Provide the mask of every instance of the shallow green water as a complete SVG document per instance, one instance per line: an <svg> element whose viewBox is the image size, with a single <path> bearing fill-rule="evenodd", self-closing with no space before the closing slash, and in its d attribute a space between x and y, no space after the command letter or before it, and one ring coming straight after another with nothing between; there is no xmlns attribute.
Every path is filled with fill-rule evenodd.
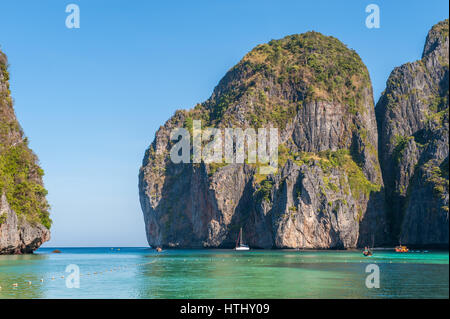
<svg viewBox="0 0 450 319"><path fill-rule="evenodd" d="M361 251L274 251L254 250L246 252L237 252L230 250L169 250L159 253L147 248L60 248L61 254L50 253L53 249L41 248L34 255L16 256L0 256L0 298L449 298L449 252L417 252L400 254L392 251L375 251L374 257L363 257ZM366 278L369 274L365 272L367 265L372 263L378 265L380 272L380 288L368 289L365 284ZM69 263L78 265L81 275L79 288L66 288L66 281L69 274L64 271Z"/></svg>

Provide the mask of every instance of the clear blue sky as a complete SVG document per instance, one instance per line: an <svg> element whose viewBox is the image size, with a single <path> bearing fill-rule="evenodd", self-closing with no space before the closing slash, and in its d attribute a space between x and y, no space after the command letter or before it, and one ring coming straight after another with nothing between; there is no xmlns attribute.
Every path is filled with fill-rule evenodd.
<svg viewBox="0 0 450 319"><path fill-rule="evenodd" d="M102 1L98 0L44 1L1 0L0 15L0 46L9 58L12 90L17 115L46 173L44 180L52 210L52 240L45 246L147 246L138 195L138 172L144 152L153 139L156 129L179 108L190 108L208 98L220 78L251 49L258 44L289 35L314 30L336 37L358 52L368 67L377 100L391 70L396 66L420 58L426 34L432 25L448 17L448 1L320 1L213 0L191 1ZM365 28L365 7L371 3L379 4L381 12L381 29ZM68 3L78 4L81 12L81 29L67 29L65 8Z"/></svg>

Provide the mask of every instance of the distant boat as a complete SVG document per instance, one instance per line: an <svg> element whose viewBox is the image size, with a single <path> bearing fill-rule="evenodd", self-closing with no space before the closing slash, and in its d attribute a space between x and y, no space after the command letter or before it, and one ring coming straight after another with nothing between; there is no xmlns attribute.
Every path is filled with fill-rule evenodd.
<svg viewBox="0 0 450 319"><path fill-rule="evenodd" d="M373 255L372 251L374 246L374 235L372 235L372 250L370 247L366 246L364 252L363 250L363 255L367 257L369 257Z"/></svg>
<svg viewBox="0 0 450 319"><path fill-rule="evenodd" d="M401 246L396 246L395 248L395 252L399 252L402 253L407 252L410 250L405 246L399 245Z"/></svg>
<svg viewBox="0 0 450 319"><path fill-rule="evenodd" d="M369 257L373 255L371 250L369 249L365 250L364 249L363 254L364 256Z"/></svg>
<svg viewBox="0 0 450 319"><path fill-rule="evenodd" d="M248 245L246 245L243 243L242 234L242 228L240 228L240 230L238 238L236 244L235 250L240 251L248 250L250 249Z"/></svg>

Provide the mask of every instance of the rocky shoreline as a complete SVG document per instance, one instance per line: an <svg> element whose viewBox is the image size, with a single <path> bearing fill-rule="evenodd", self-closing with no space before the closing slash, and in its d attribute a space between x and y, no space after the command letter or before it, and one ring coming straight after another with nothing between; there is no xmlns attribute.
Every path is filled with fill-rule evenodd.
<svg viewBox="0 0 450 319"><path fill-rule="evenodd" d="M38 224L33 225L24 219L19 219L16 213L12 211L6 199L5 195L1 195L0 212L0 217L4 217L4 221L0 225L0 255L5 254L26 254L31 253L40 247L45 242L50 240L50 231L42 225Z"/></svg>

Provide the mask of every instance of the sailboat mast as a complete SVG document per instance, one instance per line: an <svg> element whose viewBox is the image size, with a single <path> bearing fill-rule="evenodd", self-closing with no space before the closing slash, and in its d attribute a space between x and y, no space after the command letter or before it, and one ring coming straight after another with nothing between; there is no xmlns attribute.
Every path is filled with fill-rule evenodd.
<svg viewBox="0 0 450 319"><path fill-rule="evenodd" d="M241 247L243 243L242 236L242 227L240 229L239 240L239 244Z"/></svg>
<svg viewBox="0 0 450 319"><path fill-rule="evenodd" d="M239 232L238 237L236 241L236 247L238 247L240 242L240 234Z"/></svg>

